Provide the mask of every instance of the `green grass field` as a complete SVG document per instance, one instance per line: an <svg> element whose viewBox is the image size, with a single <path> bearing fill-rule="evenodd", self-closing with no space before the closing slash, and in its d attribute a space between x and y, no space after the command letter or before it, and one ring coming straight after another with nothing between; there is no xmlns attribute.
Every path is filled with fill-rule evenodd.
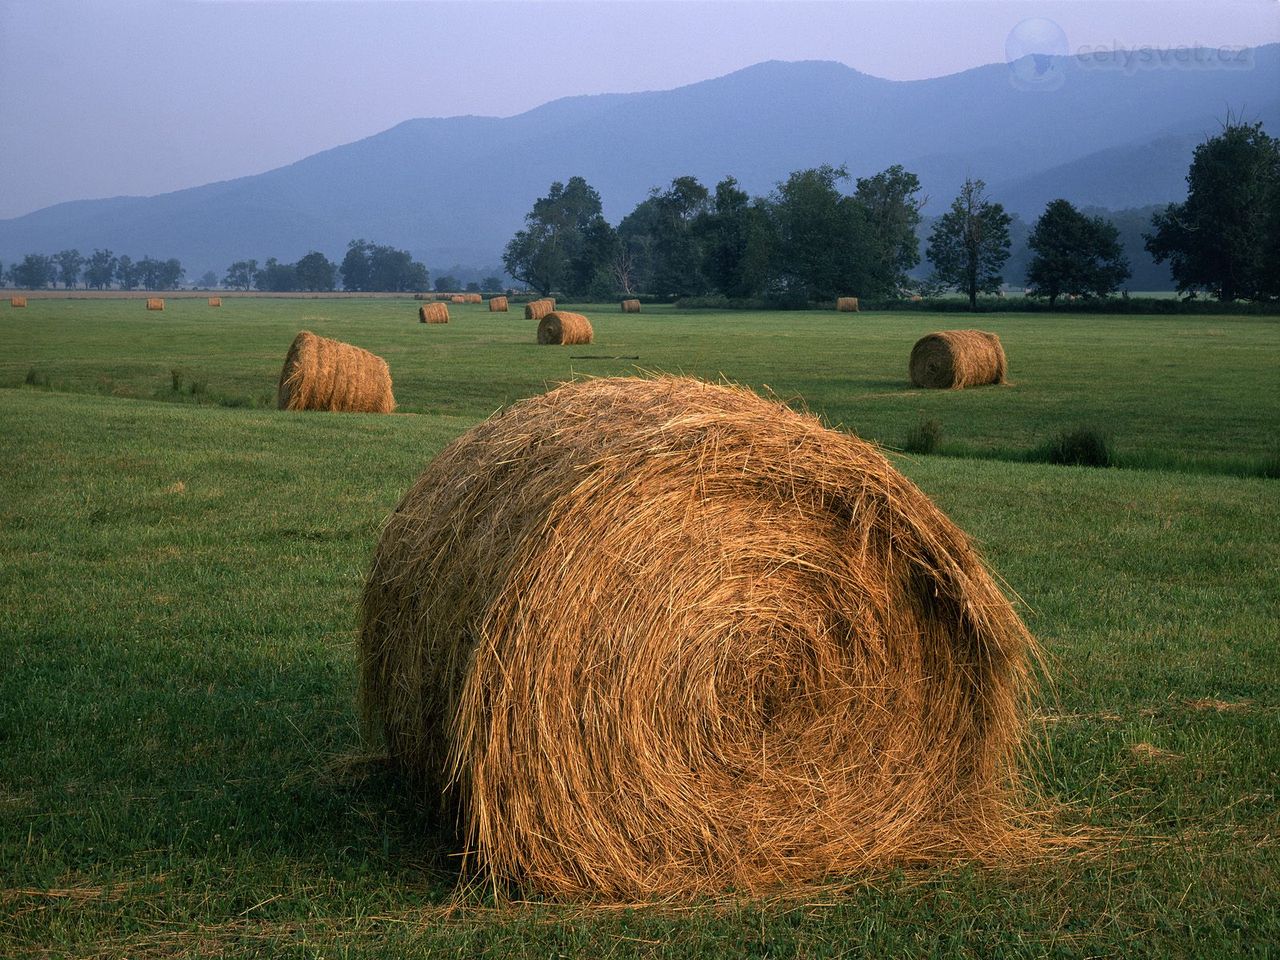
<svg viewBox="0 0 1280 960"><path fill-rule="evenodd" d="M449 327L418 325L412 301L229 300L220 311L172 299L163 314L146 314L136 301L34 301L25 312L0 307L0 807L0 956L757 956L1273 956L1280 929L1280 481L1255 477L1280 440L1280 323L1259 318L981 317L1006 343L1014 385L953 393L907 390L906 356L919 334L957 324L957 316L685 313L650 307L639 318L587 307L598 335L592 347L538 348L523 317L455 307ZM923 415L942 421L948 457L894 455L896 463L977 539L1048 652L1055 683L1036 702L1036 779L1064 826L1106 828L1098 850L1008 871L964 867L848 879L847 887L793 901L596 909L579 906L452 904L458 878L446 831L378 764L361 762L354 703L356 601L380 522L431 456L497 407L576 373L613 374L641 369L728 377L806 404L833 422L894 447ZM300 327L350 340L389 359L403 416L287 415L269 408L284 350ZM1054 431L1082 423L1108 430L1127 469L1095 470L1016 461ZM636 356L640 360L571 360L580 356Z"/></svg>

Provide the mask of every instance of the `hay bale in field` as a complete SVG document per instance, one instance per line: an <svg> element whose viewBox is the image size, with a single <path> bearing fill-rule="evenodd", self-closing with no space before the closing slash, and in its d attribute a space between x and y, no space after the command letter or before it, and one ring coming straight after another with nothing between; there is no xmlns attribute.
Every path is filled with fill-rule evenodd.
<svg viewBox="0 0 1280 960"><path fill-rule="evenodd" d="M384 738L394 760L456 819L468 858L493 880L557 894L634 898L731 890L761 891L894 864L973 857L997 863L1027 850L1015 782L1034 642L963 533L873 446L744 389L677 378L578 381L518 403L469 431L431 462L389 517L376 549L361 604L361 700L368 731Z"/></svg>
<svg viewBox="0 0 1280 960"><path fill-rule="evenodd" d="M492 296L488 302L488 307L490 312L508 312L508 298L505 296Z"/></svg>
<svg viewBox="0 0 1280 960"><path fill-rule="evenodd" d="M27 308L27 296L12 296L10 299L10 304L11 308Z"/></svg>
<svg viewBox="0 0 1280 960"><path fill-rule="evenodd" d="M451 303L458 304L463 304L467 302L464 294L454 294L449 297Z"/></svg>
<svg viewBox="0 0 1280 960"><path fill-rule="evenodd" d="M1007 361L1000 339L996 334L975 330L953 330L933 333L921 338L912 349L909 362L910 381L914 386L934 388L955 389L978 385L1001 384L1006 381Z"/></svg>
<svg viewBox="0 0 1280 960"><path fill-rule="evenodd" d="M385 360L359 347L304 331L298 334L288 351L278 384L278 406L280 410L391 413L395 408L391 377Z"/></svg>
<svg viewBox="0 0 1280 960"><path fill-rule="evenodd" d="M163 298L148 298L146 302L146 309L149 311L163 311L165 308L165 302Z"/></svg>
<svg viewBox="0 0 1280 960"><path fill-rule="evenodd" d="M448 306L441 302L432 302L421 305L418 312L420 322L431 324L447 324L449 320Z"/></svg>
<svg viewBox="0 0 1280 960"><path fill-rule="evenodd" d="M465 295L466 303L483 303L483 297L481 293L469 293Z"/></svg>
<svg viewBox="0 0 1280 960"><path fill-rule="evenodd" d="M537 330L537 343L544 345L565 345L588 344L593 342L593 328L588 318L583 315L566 311L555 311L547 314L540 320Z"/></svg>
<svg viewBox="0 0 1280 960"><path fill-rule="evenodd" d="M836 304L836 309L840 312L860 312L859 299L856 297L838 297Z"/></svg>
<svg viewBox="0 0 1280 960"><path fill-rule="evenodd" d="M637 299L627 299L622 301L621 306L622 312L627 313L641 313L641 302Z"/></svg>
<svg viewBox="0 0 1280 960"><path fill-rule="evenodd" d="M552 301L546 298L542 298L527 303L525 307L525 319L529 319L540 320L555 309Z"/></svg>
<svg viewBox="0 0 1280 960"><path fill-rule="evenodd" d="M221 297L208 297L208 307L216 307L220 308L222 305L222 301Z"/></svg>

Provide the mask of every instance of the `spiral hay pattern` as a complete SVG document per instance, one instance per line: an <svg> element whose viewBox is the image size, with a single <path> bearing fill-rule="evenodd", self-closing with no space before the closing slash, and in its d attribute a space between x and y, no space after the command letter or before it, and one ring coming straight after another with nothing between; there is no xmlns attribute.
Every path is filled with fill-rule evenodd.
<svg viewBox="0 0 1280 960"><path fill-rule="evenodd" d="M581 314L565 311L557 311L546 314L539 322L537 333L537 343L544 345L565 345L588 344L593 342L593 328L588 318Z"/></svg>
<svg viewBox="0 0 1280 960"><path fill-rule="evenodd" d="M929 334L917 341L912 350L909 362L910 383L918 387L953 389L1006 382L1007 360L999 337L995 334L977 330L952 330Z"/></svg>
<svg viewBox="0 0 1280 960"><path fill-rule="evenodd" d="M293 341L283 366L278 387L278 406L280 410L391 413L395 407L389 368L383 359L358 347L303 331Z"/></svg>
<svg viewBox="0 0 1280 960"><path fill-rule="evenodd" d="M525 319L529 319L540 320L548 314L554 311L554 301L549 299L544 298L537 300L531 301L525 305Z"/></svg>
<svg viewBox="0 0 1280 960"><path fill-rule="evenodd" d="M497 883L559 895L626 898L777 889L893 864L921 864L958 857L1000 862L1015 848L1018 797L1015 782L1032 640L961 531L872 446L746 390L677 378L578 381L517 404L464 434L431 463L387 519L365 587L361 638L362 700L366 721L405 770L458 818L469 864Z"/></svg>

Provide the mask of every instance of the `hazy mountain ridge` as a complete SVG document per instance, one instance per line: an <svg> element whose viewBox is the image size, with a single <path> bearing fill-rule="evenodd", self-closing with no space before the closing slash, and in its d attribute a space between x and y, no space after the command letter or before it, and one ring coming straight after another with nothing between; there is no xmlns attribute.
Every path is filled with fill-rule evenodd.
<svg viewBox="0 0 1280 960"><path fill-rule="evenodd" d="M616 223L654 186L688 173L710 184L731 173L751 192L763 193L792 170L824 163L846 164L854 175L867 175L897 162L918 173L937 212L968 173L986 178L994 196L1025 217L1034 217L1048 199L1062 195L1081 204L1119 208L1180 200L1189 151L1232 110L1275 126L1280 115L1280 44L1253 50L1251 69L1160 69L1129 73L1063 57L1064 86L1053 93L1016 89L1004 63L926 81L886 81L833 62L766 63L673 90L565 98L509 118L463 117L409 120L374 136L310 156L266 173L152 197L73 201L0 222L0 259L7 263L27 252L108 247L121 254L180 257L192 277L244 257L296 259L312 248L337 256L357 236L406 248L430 264L493 263L531 205L552 181L580 173L602 193L607 217Z"/></svg>

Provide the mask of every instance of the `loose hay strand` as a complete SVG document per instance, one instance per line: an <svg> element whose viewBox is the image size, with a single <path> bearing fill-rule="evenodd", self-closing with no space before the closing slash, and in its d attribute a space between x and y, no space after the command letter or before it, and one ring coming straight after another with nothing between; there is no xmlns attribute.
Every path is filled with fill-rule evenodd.
<svg viewBox="0 0 1280 960"><path fill-rule="evenodd" d="M395 408L390 372L385 360L365 350L346 343L318 336L308 331L302 331L295 338L285 359L278 386L278 406L280 410L303 411L355 412L391 413Z"/></svg>
<svg viewBox="0 0 1280 960"><path fill-rule="evenodd" d="M872 446L745 389L677 378L578 381L517 404L464 434L427 468L388 519L376 550L362 603L361 702L369 728L384 737L393 758L457 816L469 863L492 881L559 895L625 898L776 889L874 869L961 857L999 862L1020 849L1018 761L1035 643L962 532Z"/></svg>
<svg viewBox="0 0 1280 960"><path fill-rule="evenodd" d="M948 389L959 389L971 386L1006 383L1007 359L1001 342L997 334L976 330L952 330L931 333L917 341L912 350L909 361L909 376L913 386Z"/></svg>

